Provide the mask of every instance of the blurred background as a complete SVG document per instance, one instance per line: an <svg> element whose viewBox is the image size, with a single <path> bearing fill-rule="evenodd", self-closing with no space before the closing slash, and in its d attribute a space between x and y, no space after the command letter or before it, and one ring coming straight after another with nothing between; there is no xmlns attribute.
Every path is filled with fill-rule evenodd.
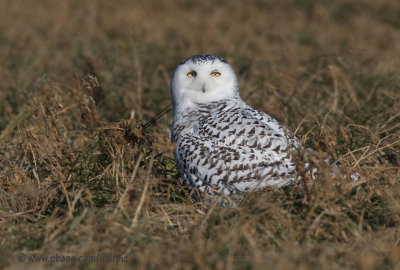
<svg viewBox="0 0 400 270"><path fill-rule="evenodd" d="M71 93L67 89L86 74L93 72L98 76L102 90L96 102L102 118L113 121L128 117L133 109L139 120L147 120L170 102L169 83L173 71L179 62L193 54L208 53L227 58L239 76L242 98L258 109L266 111L292 127L296 127L304 117L310 114L324 114L333 107L343 110L360 109L363 104L380 85L397 86L400 63L400 2L364 0L351 1L295 0L271 1L205 1L193 3L179 0L167 1L51 1L2 1L0 4L0 130L4 128L12 115L16 114L32 95L41 90L42 86L50 82L58 83L65 93ZM172 119L160 120L165 126Z"/></svg>

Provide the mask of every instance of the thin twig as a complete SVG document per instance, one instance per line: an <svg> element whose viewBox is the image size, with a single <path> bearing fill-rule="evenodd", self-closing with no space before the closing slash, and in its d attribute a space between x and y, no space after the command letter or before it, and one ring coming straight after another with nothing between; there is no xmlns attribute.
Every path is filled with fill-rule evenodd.
<svg viewBox="0 0 400 270"><path fill-rule="evenodd" d="M135 166L128 183L124 191L124 192L119 200L117 205L115 209L114 208L114 212L115 214L118 208L119 208L122 210L124 210L122 205L123 203L123 201L127 195L129 191L130 190L131 190L133 183L134 180L143 157L143 153L141 151L135 165Z"/></svg>
<svg viewBox="0 0 400 270"><path fill-rule="evenodd" d="M66 197L66 199L68 207L68 217L72 218L73 217L71 211L72 207L70 199L66 188L62 180L60 178L60 183L63 191ZM71 175L69 175L66 181L67 182L68 182Z"/></svg>
<svg viewBox="0 0 400 270"><path fill-rule="evenodd" d="M71 209L70 207L68 215L71 217L73 216L73 213L75 209L75 206L77 202L81 196L84 190L82 187L75 196L74 199L71 204Z"/></svg>
<svg viewBox="0 0 400 270"><path fill-rule="evenodd" d="M367 151L363 154L361 158L353 165L353 168L355 168L359 163L362 159L365 159L372 155L378 151L379 151L386 148L390 147L398 143L400 143L400 140L398 140L385 146L383 146L370 152L371 153L366 154Z"/></svg>
<svg viewBox="0 0 400 270"><path fill-rule="evenodd" d="M159 113L145 124L143 126L143 130L147 128L164 115L172 110L172 108L169 108L171 104L170 102L166 107L162 109L160 113Z"/></svg>
<svg viewBox="0 0 400 270"><path fill-rule="evenodd" d="M153 166L154 158L154 154L152 154L148 171L146 177L142 195L140 199L139 204L136 210L135 215L132 221L130 229L134 228L137 224L137 221L142 208L143 207L147 192L149 184L149 180L151 172Z"/></svg>

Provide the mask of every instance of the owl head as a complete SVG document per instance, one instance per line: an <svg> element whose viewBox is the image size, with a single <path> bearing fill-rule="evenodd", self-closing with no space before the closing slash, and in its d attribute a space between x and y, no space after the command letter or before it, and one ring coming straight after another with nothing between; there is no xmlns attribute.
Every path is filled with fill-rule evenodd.
<svg viewBox="0 0 400 270"><path fill-rule="evenodd" d="M184 110L191 107L197 103L206 103L239 97L238 88L238 83L237 78L232 68L224 58L212 55L205 54L201 55L195 55L188 58L179 64L172 77L170 88L175 112Z"/></svg>

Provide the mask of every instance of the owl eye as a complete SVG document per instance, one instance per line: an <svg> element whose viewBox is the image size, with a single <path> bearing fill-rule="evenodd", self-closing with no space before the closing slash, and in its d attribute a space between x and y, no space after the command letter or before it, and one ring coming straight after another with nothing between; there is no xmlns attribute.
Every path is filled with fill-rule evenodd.
<svg viewBox="0 0 400 270"><path fill-rule="evenodd" d="M190 71L192 72L187 73L187 75L189 78L196 77L197 73L194 71Z"/></svg>
<svg viewBox="0 0 400 270"><path fill-rule="evenodd" d="M221 73L214 71L210 73L212 74L211 75L215 77L219 77L221 74Z"/></svg>

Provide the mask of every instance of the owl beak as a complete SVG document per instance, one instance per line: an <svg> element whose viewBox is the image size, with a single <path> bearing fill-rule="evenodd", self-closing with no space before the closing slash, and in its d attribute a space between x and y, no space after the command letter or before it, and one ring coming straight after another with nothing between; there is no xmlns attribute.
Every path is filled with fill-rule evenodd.
<svg viewBox="0 0 400 270"><path fill-rule="evenodd" d="M202 87L202 91L204 94L206 90L205 87L205 83L203 83Z"/></svg>

